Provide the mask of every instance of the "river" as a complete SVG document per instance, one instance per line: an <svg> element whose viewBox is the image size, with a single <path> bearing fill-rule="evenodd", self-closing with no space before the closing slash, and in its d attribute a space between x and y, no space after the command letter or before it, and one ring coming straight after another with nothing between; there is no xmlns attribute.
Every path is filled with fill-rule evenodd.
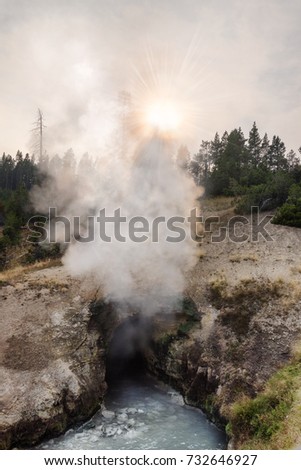
<svg viewBox="0 0 301 470"><path fill-rule="evenodd" d="M42 443L38 449L80 449L115 450L132 449L162 449L166 450L179 449L226 449L226 435L214 425L206 419L205 415L199 410L185 405L181 396L171 388L147 376L137 378L121 379L110 386L105 402L105 407L94 415L92 419L81 426L67 431L64 435Z"/></svg>

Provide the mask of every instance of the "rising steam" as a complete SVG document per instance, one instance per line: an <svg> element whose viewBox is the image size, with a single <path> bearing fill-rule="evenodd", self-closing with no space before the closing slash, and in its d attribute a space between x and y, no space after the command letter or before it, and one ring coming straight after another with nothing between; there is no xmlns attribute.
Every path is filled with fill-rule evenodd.
<svg viewBox="0 0 301 470"><path fill-rule="evenodd" d="M106 223L105 234L112 238L109 243L100 238L97 224L93 241L82 243L75 240L67 246L63 262L72 275L90 278L107 299L149 315L161 310L173 310L181 297L185 286L185 272L192 267L197 258L197 245L192 239L188 222L181 227L187 234L181 242L166 241L169 231L166 221L173 217L188 218L191 210L196 206L196 189L191 179L177 166L173 157L176 138L189 134L189 127L194 121L197 108L196 101L187 82L187 58L174 74L174 68L156 66L154 59L149 57L145 71L136 72L133 87L135 93L130 95L125 92L120 93L121 107L118 120L119 133L115 132L111 138L113 150L98 159L96 168L89 167L89 159L80 169L76 178L67 170L58 173L54 170L43 189L36 189L32 196L37 210L47 212L49 206L56 207L59 214L71 219L75 216L81 216L81 237L89 233L90 221L95 219L104 208L107 216L112 216L115 210L120 209L121 216L127 218L127 222L122 224L120 232L126 241L116 240L113 223ZM147 239L141 243L128 238L130 219L141 216L146 219L149 226ZM153 220L165 217L165 222L153 226ZM60 234L58 241L62 241Z"/></svg>
<svg viewBox="0 0 301 470"><path fill-rule="evenodd" d="M139 145L132 158L110 157L99 159L97 172L86 168L74 181L68 172L52 175L42 189L36 189L32 195L37 210L46 212L49 206L56 207L59 214L69 217L81 216L81 237L87 230L87 215L98 216L99 210L106 208L106 215L112 215L115 209L120 208L121 214L129 219L138 216L143 216L151 223L157 217L189 216L189 211L195 206L196 192L192 181L176 166L171 154L171 142L158 134ZM161 310L174 309L182 294L185 284L185 272L196 262L196 244L192 240L187 226L185 240L179 243L166 241L167 230L166 224L159 224L159 238L157 242L150 240L138 243L128 239L124 242L116 241L113 236L111 242L103 242L96 228L94 240L88 243L81 243L74 241L68 245L63 260L65 266L72 275L89 278L100 289L107 299L149 315ZM108 236L113 235L113 224L106 223L106 232ZM123 227L122 233L125 237L128 232L128 222Z"/></svg>

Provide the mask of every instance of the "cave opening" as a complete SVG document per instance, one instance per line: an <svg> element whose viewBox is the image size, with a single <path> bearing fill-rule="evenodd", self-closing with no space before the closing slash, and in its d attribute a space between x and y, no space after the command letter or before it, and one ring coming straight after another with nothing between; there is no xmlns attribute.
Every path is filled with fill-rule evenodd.
<svg viewBox="0 0 301 470"><path fill-rule="evenodd" d="M138 315L133 315L120 324L115 330L109 345L106 360L106 381L109 387L124 380L138 380L145 376L147 371L147 366L145 356L145 352L150 340L150 329L148 323Z"/></svg>

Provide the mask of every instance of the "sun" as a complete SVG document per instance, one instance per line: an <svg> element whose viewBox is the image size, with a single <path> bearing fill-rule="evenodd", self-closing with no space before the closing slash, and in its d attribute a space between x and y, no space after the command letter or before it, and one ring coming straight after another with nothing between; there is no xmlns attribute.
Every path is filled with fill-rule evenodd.
<svg viewBox="0 0 301 470"><path fill-rule="evenodd" d="M181 124L181 114L175 103L170 102L162 100L153 103L147 107L145 116L147 124L159 132L164 133L176 132Z"/></svg>
<svg viewBox="0 0 301 470"><path fill-rule="evenodd" d="M172 55L160 50L154 50L149 47L144 49L141 58L137 58L137 65L133 65L133 73L129 82L129 93L131 97L130 111L128 117L128 128L132 135L147 138L155 134L166 140L179 141L193 141L200 122L204 122L204 115L201 103L204 98L200 90L204 79L199 57L199 44L198 40L193 40L184 55Z"/></svg>

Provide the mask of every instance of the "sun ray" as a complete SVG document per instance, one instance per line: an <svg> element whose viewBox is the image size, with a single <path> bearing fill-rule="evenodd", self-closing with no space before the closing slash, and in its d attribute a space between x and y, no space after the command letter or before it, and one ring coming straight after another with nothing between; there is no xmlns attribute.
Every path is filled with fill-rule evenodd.
<svg viewBox="0 0 301 470"><path fill-rule="evenodd" d="M173 54L171 45L167 44L158 51L147 40L141 58L136 61L135 65L132 65L133 73L130 92L132 99L131 111L128 117L129 131L141 137L150 136L155 132L175 140L188 142L196 140L197 136L206 126L207 114L213 112L215 102L225 95L222 90L212 96L205 91L211 89L214 78L210 72L209 61L203 58L207 56L203 43L200 39L200 35L197 31L189 43L186 49Z"/></svg>

